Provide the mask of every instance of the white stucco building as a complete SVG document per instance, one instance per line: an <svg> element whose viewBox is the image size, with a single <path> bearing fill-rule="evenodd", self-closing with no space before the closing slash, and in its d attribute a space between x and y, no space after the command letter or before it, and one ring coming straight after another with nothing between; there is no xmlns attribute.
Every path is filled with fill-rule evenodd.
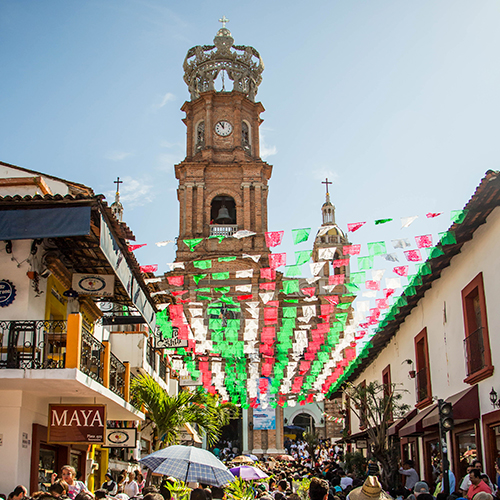
<svg viewBox="0 0 500 500"><path fill-rule="evenodd" d="M402 307L392 320L388 321L372 340L374 346L365 362L359 365L349 380L356 385L373 381L399 383L407 390L403 397L412 409L405 418L394 423L389 432L399 443L402 457L413 459L421 477L433 484L432 465L439 462L437 398L453 403L454 429L448 435L449 460L458 482L465 473L467 463L477 456L481 460L490 478L496 478L494 463L500 452L500 411L489 398L500 391L500 375L495 367L500 361L500 310L496 303L500 295L500 177L498 172L488 171L465 208L468 212L463 222L449 228L455 233L456 243L442 246L443 254L428 261L433 272L422 277L422 284L416 286L416 294L407 297L408 305ZM348 417L351 442L367 439L352 411Z"/></svg>

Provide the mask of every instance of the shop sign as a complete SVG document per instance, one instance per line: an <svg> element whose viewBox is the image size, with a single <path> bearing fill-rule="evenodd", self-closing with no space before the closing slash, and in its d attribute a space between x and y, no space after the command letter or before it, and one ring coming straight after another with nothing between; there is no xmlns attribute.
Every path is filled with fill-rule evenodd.
<svg viewBox="0 0 500 500"><path fill-rule="evenodd" d="M114 275L90 274L83 274L75 273L72 277L72 288L81 295L88 295L100 297L112 297L114 293Z"/></svg>
<svg viewBox="0 0 500 500"><path fill-rule="evenodd" d="M160 338L156 337L155 344L155 349L161 349L165 348L170 349L175 348L188 347L188 339L181 339L177 336L179 331L178 327L172 327L172 338Z"/></svg>
<svg viewBox="0 0 500 500"><path fill-rule="evenodd" d="M16 289L13 283L6 279L0 279L0 307L6 307L10 305L14 300L16 296Z"/></svg>
<svg viewBox="0 0 500 500"><path fill-rule="evenodd" d="M116 429L107 429L106 434L105 447L114 448L135 448L137 440L137 428L118 428Z"/></svg>
<svg viewBox="0 0 500 500"><path fill-rule="evenodd" d="M199 386L203 385L202 379L202 375L200 374L198 378L193 380L193 379L190 375L184 376L180 376L179 381L179 385L182 386Z"/></svg>
<svg viewBox="0 0 500 500"><path fill-rule="evenodd" d="M48 443L73 443L96 444L104 444L105 440L106 424L106 405L73 405L53 404L49 406L48 439Z"/></svg>
<svg viewBox="0 0 500 500"><path fill-rule="evenodd" d="M156 314L146 295L133 275L131 270L122 251L117 243L104 219L101 214L100 246L105 256L123 285L128 295L144 319L154 331L156 322Z"/></svg>
<svg viewBox="0 0 500 500"><path fill-rule="evenodd" d="M367 440L360 440L356 441L356 448L359 449L367 449Z"/></svg>

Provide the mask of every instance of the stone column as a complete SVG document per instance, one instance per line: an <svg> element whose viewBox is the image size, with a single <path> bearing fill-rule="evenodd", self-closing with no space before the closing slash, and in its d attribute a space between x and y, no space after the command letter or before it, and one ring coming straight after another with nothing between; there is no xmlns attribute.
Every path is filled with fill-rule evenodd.
<svg viewBox="0 0 500 500"><path fill-rule="evenodd" d="M186 191L186 205L185 209L186 227L187 232L186 236L189 238L193 238L193 229L194 231L193 222L193 191L194 183L185 183Z"/></svg>
<svg viewBox="0 0 500 500"><path fill-rule="evenodd" d="M243 409L242 407L242 434L243 432L242 441L242 447L243 449L242 454L248 454L250 453L249 448L249 434L248 409Z"/></svg>
<svg viewBox="0 0 500 500"><path fill-rule="evenodd" d="M251 230L251 213L250 194L250 190L251 182L244 182L241 184L243 191L243 217L239 218L242 224L242 228L246 230Z"/></svg>
<svg viewBox="0 0 500 500"><path fill-rule="evenodd" d="M257 233L261 233L263 231L262 226L262 184L258 182L254 184L255 188L255 205L254 209L255 213L255 222L256 220L255 230Z"/></svg>
<svg viewBox="0 0 500 500"><path fill-rule="evenodd" d="M265 452L262 448L262 433L265 432L261 430L257 430L253 429L253 447L252 454L259 455L261 455Z"/></svg>
<svg viewBox="0 0 500 500"><path fill-rule="evenodd" d="M179 220L180 224L179 231L179 238L184 239L186 235L186 190L184 185L180 185L178 189L178 197L180 205L179 210L180 208L180 215Z"/></svg>
<svg viewBox="0 0 500 500"><path fill-rule="evenodd" d="M196 235L203 235L203 228L204 224L203 223L205 219L204 215L204 192L205 182L197 182L196 185L197 192L196 225Z"/></svg>

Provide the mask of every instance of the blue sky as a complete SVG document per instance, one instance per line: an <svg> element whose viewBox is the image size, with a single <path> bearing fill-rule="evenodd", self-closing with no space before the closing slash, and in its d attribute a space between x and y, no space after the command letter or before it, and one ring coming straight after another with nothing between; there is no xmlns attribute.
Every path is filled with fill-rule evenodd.
<svg viewBox="0 0 500 500"><path fill-rule="evenodd" d="M420 0L240 1L85 0L0 0L0 160L89 185L112 201L113 182L119 175L123 180L125 219L137 236L137 242L149 244L135 253L142 264L159 264L162 272L174 257L173 246L158 248L153 243L178 236L178 208L173 165L185 157L185 128L180 107L189 96L181 68L187 50L194 45L210 44L220 25L217 20L224 14L236 43L254 46L262 56L266 67L257 98L266 106L261 132L266 161L274 165L269 194L269 230L319 226L325 176L334 181L331 193L339 224L390 217L394 218L462 208L487 170L499 168L500 74L500 2L496 0ZM450 223L447 214L439 221L419 220L406 235L395 222L382 233L372 223L350 237L355 243L440 231Z"/></svg>

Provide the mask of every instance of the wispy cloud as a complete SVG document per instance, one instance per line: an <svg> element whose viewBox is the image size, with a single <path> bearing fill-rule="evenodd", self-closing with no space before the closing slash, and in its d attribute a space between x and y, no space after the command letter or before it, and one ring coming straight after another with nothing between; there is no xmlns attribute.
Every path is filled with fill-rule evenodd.
<svg viewBox="0 0 500 500"><path fill-rule="evenodd" d="M105 158L112 161L120 161L132 155L134 153L123 151L113 150L111 151L110 151L105 154Z"/></svg>
<svg viewBox="0 0 500 500"><path fill-rule="evenodd" d="M335 184L339 178L338 173L330 167L323 166L312 169L312 177L316 180L323 180L327 178Z"/></svg>
<svg viewBox="0 0 500 500"><path fill-rule="evenodd" d="M175 95L169 92L167 92L163 97L159 106L159 108L160 108L164 107L167 103L176 99Z"/></svg>
<svg viewBox="0 0 500 500"><path fill-rule="evenodd" d="M120 200L124 205L125 209L144 205L152 202L154 198L153 191L154 185L149 183L147 179L135 179L129 176L126 176L122 179L124 183L120 185ZM106 192L105 195L110 204L114 198L115 192Z"/></svg>
<svg viewBox="0 0 500 500"><path fill-rule="evenodd" d="M276 146L272 146L267 144L265 140L264 135L261 130L260 141L260 155L262 159L265 159L270 156L277 154L277 150Z"/></svg>
<svg viewBox="0 0 500 500"><path fill-rule="evenodd" d="M171 172L175 164L180 163L183 158L183 154L180 150L178 153L163 153L159 155L158 160L159 164L158 169L164 171Z"/></svg>

